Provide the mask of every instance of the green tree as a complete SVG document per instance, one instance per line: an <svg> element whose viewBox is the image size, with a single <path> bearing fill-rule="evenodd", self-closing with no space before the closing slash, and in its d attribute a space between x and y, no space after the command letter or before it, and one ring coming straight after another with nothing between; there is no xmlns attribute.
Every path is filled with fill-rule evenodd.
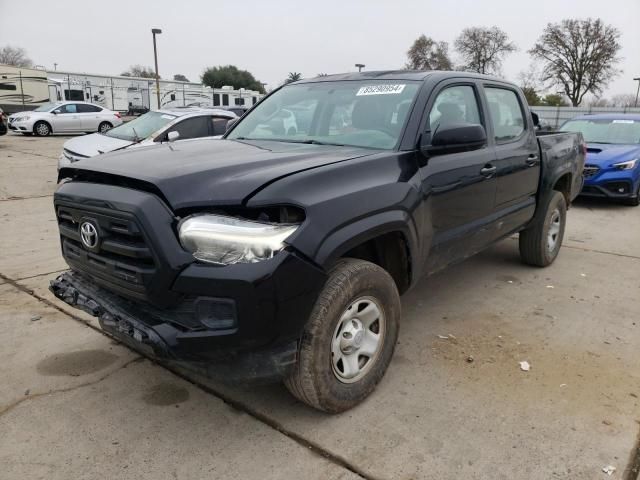
<svg viewBox="0 0 640 480"><path fill-rule="evenodd" d="M579 106L587 92L599 96L608 84L619 72L614 66L620 61L618 54L621 48L619 41L620 33L614 26L606 25L600 19L592 20L565 19L559 24L549 23L529 53L534 57L544 62L543 73L543 81L560 88L575 106Z"/></svg>
<svg viewBox="0 0 640 480"><path fill-rule="evenodd" d="M189 82L189 79L184 75L180 74L176 74L173 76L173 80L178 81L185 82Z"/></svg>
<svg viewBox="0 0 640 480"><path fill-rule="evenodd" d="M541 104L541 99L540 97L534 88L530 87L523 87L522 90L529 106L536 106Z"/></svg>
<svg viewBox="0 0 640 480"><path fill-rule="evenodd" d="M125 71L126 72L121 73L121 76L127 76L145 78L150 78L155 79L156 77L154 69L152 67L144 66L138 64L130 66L129 70Z"/></svg>
<svg viewBox="0 0 640 480"><path fill-rule="evenodd" d="M408 61L405 66L408 70L452 70L453 66L448 54L448 44L445 42L437 42L423 34L415 40L411 47L407 52Z"/></svg>
<svg viewBox="0 0 640 480"><path fill-rule="evenodd" d="M568 104L562 96L558 94L547 94L543 99L542 97L541 105L546 106L568 106Z"/></svg>
<svg viewBox="0 0 640 480"><path fill-rule="evenodd" d="M209 67L203 72L201 78L202 83L213 88L220 88L224 86L232 86L237 89L242 88L257 91L261 93L265 93L263 86L251 73L245 70L241 70L233 65Z"/></svg>
<svg viewBox="0 0 640 480"><path fill-rule="evenodd" d="M302 74L298 72L289 72L288 76L285 82L286 83L290 83L295 82L301 79L302 78Z"/></svg>

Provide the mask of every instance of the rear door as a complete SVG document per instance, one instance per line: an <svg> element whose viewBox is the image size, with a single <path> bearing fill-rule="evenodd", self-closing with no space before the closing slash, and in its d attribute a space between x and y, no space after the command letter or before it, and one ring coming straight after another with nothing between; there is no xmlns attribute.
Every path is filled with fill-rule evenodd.
<svg viewBox="0 0 640 480"><path fill-rule="evenodd" d="M422 190L426 203L426 224L433 228L430 252L425 252L428 260L426 268L429 272L435 271L459 259L470 255L482 249L488 242L485 230L494 208L497 183L491 167L495 152L489 142L485 146L476 150L442 154L425 159L421 168ZM441 83L431 97L427 105L423 134L429 137L438 129L446 125L480 124L486 127L480 100L479 86L474 80L452 81Z"/></svg>
<svg viewBox="0 0 640 480"><path fill-rule="evenodd" d="M83 131L90 132L94 132L98 130L98 127L101 120L100 113L103 109L95 105L85 104L78 104L78 110L81 121Z"/></svg>
<svg viewBox="0 0 640 480"><path fill-rule="evenodd" d="M78 111L78 104L65 104L53 110L58 113L52 118L54 133L62 132L76 132L81 131L81 120Z"/></svg>
<svg viewBox="0 0 640 480"><path fill-rule="evenodd" d="M539 151L531 116L524 100L517 90L509 86L484 83L483 88L488 114L489 134L494 138L496 160L492 163L496 166L497 186L495 212L501 228L496 230L496 236L504 235L504 230L521 225L531 216L535 206L535 201L540 175L540 166Z"/></svg>

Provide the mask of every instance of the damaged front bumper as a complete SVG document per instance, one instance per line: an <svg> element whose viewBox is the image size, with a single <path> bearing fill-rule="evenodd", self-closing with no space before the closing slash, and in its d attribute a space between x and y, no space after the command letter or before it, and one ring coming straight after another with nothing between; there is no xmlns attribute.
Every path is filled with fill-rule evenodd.
<svg viewBox="0 0 640 480"><path fill-rule="evenodd" d="M167 312L153 307L128 300L98 286L77 272L70 271L62 274L50 282L50 290L54 295L68 304L98 318L101 328L106 332L134 349L163 362L179 366L227 383L267 382L280 380L288 375L296 361L297 341L272 342L268 346L259 348L223 347L218 342L221 332L202 331L188 331L162 319L167 317Z"/></svg>

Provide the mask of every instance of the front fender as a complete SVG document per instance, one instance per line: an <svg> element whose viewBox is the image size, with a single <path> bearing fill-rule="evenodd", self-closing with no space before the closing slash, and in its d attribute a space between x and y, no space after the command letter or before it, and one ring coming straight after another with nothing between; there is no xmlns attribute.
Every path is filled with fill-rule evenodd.
<svg viewBox="0 0 640 480"><path fill-rule="evenodd" d="M314 260L326 269L336 260L355 247L372 239L388 233L399 232L403 237L407 245L409 258L414 269L412 277L417 279L415 269L420 265L419 256L419 247L417 227L414 220L408 212L400 210L393 210L375 214L346 225L331 233L322 243L316 252Z"/></svg>

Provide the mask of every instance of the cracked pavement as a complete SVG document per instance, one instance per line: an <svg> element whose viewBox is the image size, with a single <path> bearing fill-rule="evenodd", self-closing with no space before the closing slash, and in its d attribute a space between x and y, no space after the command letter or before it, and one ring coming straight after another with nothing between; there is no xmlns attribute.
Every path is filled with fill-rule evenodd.
<svg viewBox="0 0 640 480"><path fill-rule="evenodd" d="M580 202L570 210L565 245L557 262L548 269L532 269L518 263L516 242L512 238L461 264L425 280L403 297L403 317L399 343L390 369L373 396L356 409L334 417L312 411L293 400L281 385L245 389L215 384L186 372L172 371L145 358L100 333L93 318L58 301L47 290L49 280L67 267L61 257L51 199L56 177L55 164L65 137L25 138L11 134L0 138L0 246L0 372L0 461L3 479L45 478L217 478L402 479L463 477L472 479L633 478L640 419L640 361L638 357L640 293L640 209L598 202ZM608 464L618 469L610 478L601 469ZM521 372L519 361L529 361L532 371Z"/></svg>

